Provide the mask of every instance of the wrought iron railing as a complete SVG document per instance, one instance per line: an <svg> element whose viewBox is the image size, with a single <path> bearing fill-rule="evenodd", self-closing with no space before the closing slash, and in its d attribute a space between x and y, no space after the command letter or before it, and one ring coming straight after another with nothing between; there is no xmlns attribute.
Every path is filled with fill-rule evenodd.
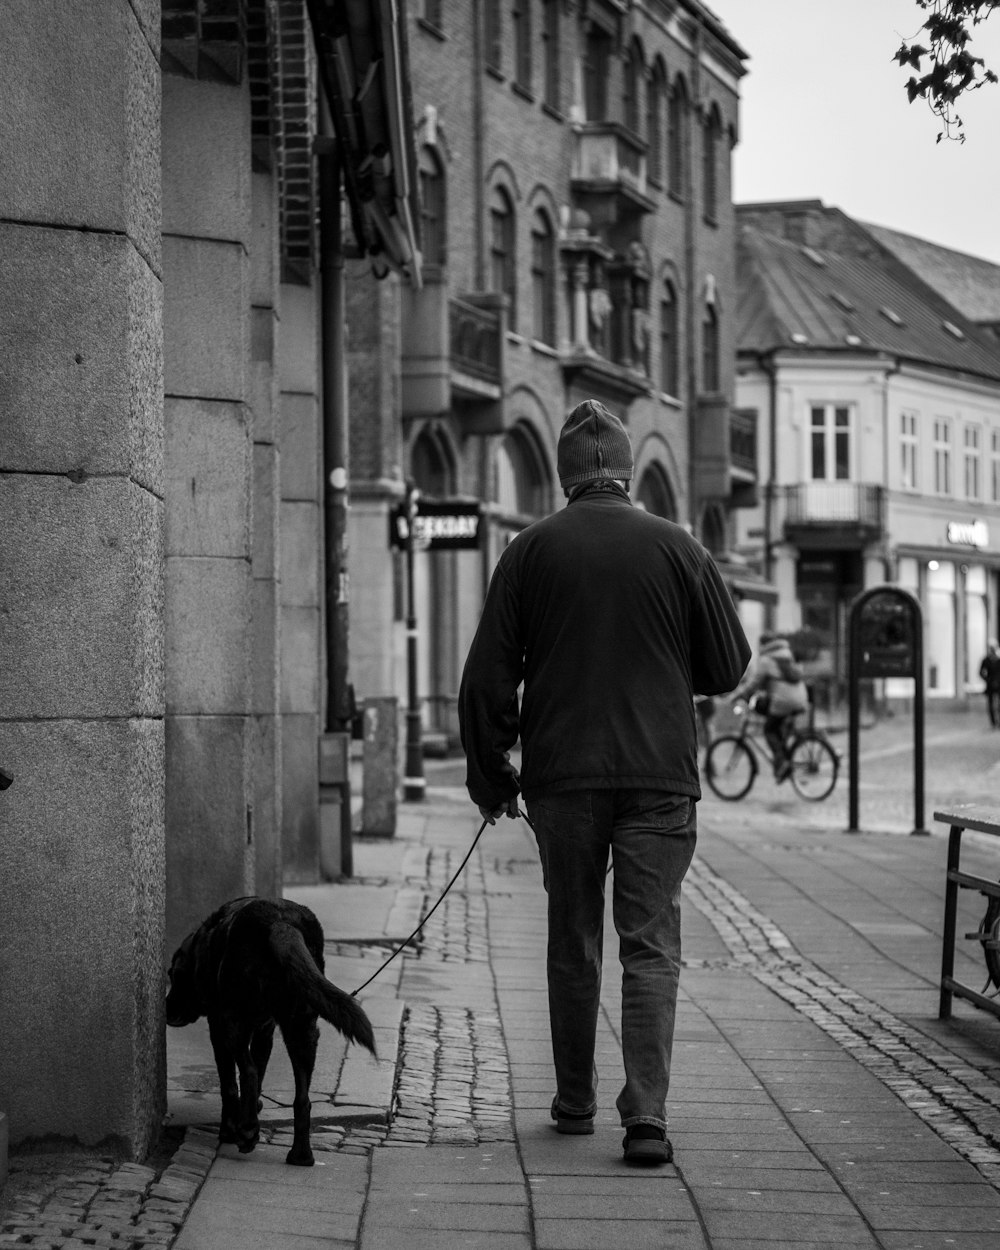
<svg viewBox="0 0 1000 1250"><path fill-rule="evenodd" d="M882 485L845 481L813 481L779 488L784 497L785 513L784 520L787 525L856 525L867 529L882 530L884 518L884 491Z"/></svg>

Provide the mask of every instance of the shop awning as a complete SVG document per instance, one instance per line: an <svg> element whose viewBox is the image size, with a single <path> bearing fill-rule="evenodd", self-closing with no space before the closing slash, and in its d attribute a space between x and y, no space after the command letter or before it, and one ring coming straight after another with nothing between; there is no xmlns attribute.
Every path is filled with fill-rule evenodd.
<svg viewBox="0 0 1000 1250"><path fill-rule="evenodd" d="M318 56L320 74L340 150L354 234L361 254L371 257L376 274L383 277L391 267L419 287L421 278L418 194L407 59L405 0L306 0Z"/></svg>

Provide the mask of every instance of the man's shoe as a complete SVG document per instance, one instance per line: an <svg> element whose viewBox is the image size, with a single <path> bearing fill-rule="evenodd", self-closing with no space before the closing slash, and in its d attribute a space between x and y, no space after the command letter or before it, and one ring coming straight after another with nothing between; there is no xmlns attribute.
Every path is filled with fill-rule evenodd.
<svg viewBox="0 0 1000 1250"><path fill-rule="evenodd" d="M792 766L790 761L783 761L775 770L775 779L777 783L781 783L789 777L792 770Z"/></svg>
<svg viewBox="0 0 1000 1250"><path fill-rule="evenodd" d="M626 1134L623 1143L624 1157L627 1162L653 1166L670 1163L673 1158L672 1145L664 1130L653 1125L641 1123L626 1128Z"/></svg>
<svg viewBox="0 0 1000 1250"><path fill-rule="evenodd" d="M568 1113L557 1109L557 1099L553 1099L550 1115L555 1124L556 1131L562 1134L577 1135L592 1135L594 1131L594 1118L592 1114L574 1113Z"/></svg>

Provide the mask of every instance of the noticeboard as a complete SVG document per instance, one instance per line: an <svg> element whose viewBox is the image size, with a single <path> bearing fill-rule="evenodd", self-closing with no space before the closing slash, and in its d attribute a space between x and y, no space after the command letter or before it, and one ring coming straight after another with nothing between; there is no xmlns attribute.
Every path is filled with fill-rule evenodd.
<svg viewBox="0 0 1000 1250"><path fill-rule="evenodd" d="M413 517L413 546L415 550L478 550L482 513L479 503L475 501L432 502L420 500ZM406 505L402 503L390 511L390 546L402 549L406 547L409 533L409 520Z"/></svg>
<svg viewBox="0 0 1000 1250"><path fill-rule="evenodd" d="M908 593L893 587L884 587L864 595L857 606L857 617L855 623L858 657L858 676L862 678L913 677L917 675L919 609Z"/></svg>

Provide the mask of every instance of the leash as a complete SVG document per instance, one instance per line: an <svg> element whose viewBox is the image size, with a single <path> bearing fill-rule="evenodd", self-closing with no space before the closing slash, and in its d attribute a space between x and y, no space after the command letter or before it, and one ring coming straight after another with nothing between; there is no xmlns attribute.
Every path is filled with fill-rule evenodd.
<svg viewBox="0 0 1000 1250"><path fill-rule="evenodd" d="M438 899L410 935L401 942L379 968L365 981L351 993L351 997L355 997L373 981L409 944L419 933L449 892L466 866L480 838L489 822L488 817L484 819L459 867L446 886Z"/></svg>

